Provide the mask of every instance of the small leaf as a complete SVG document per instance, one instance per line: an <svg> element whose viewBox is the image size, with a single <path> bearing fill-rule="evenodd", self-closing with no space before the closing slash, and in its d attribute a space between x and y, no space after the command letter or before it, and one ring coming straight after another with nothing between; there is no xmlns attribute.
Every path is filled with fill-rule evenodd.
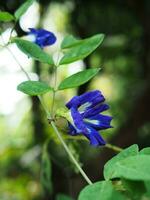
<svg viewBox="0 0 150 200"><path fill-rule="evenodd" d="M72 47L78 44L82 43L83 40L78 40L71 35L67 35L63 40L61 44L61 49L64 49Z"/></svg>
<svg viewBox="0 0 150 200"><path fill-rule="evenodd" d="M146 155L138 155L134 156L131 156L117 162L113 168L111 172L111 174L109 174L109 179L116 178L123 178L131 180L135 180L142 181L150 180L150 156Z"/></svg>
<svg viewBox="0 0 150 200"><path fill-rule="evenodd" d="M71 88L77 87L87 82L88 81L97 74L100 69L101 68L94 68L96 69L92 69L84 70L75 74L74 74L71 76L63 80L60 84L58 88L58 90L61 90Z"/></svg>
<svg viewBox="0 0 150 200"><path fill-rule="evenodd" d="M50 171L52 171L51 167L51 163L47 150L47 144L45 144L42 156L42 160L41 171L41 182L44 190L50 194L52 193L52 182L51 178L52 172Z"/></svg>
<svg viewBox="0 0 150 200"><path fill-rule="evenodd" d="M143 148L139 153L141 154L150 155L150 147L145 147L147 148Z"/></svg>
<svg viewBox="0 0 150 200"><path fill-rule="evenodd" d="M15 14L14 14L17 20L22 16L33 3L35 0L26 0L25 3L22 4L15 12Z"/></svg>
<svg viewBox="0 0 150 200"><path fill-rule="evenodd" d="M44 94L50 91L51 90L53 89L46 84L47 83L36 81L26 81L24 82L23 82L17 86L17 90L21 91L22 92L31 96L34 96Z"/></svg>
<svg viewBox="0 0 150 200"><path fill-rule="evenodd" d="M63 194L58 194L56 198L56 200L74 200L72 198Z"/></svg>
<svg viewBox="0 0 150 200"><path fill-rule="evenodd" d="M43 51L39 46L32 42L25 40L16 38L11 42L15 42L20 50L28 56L34 58L34 59L42 62L45 63L52 65L54 64L52 57Z"/></svg>
<svg viewBox="0 0 150 200"><path fill-rule="evenodd" d="M60 65L65 64L71 63L78 60L82 59L86 57L94 51L102 42L104 38L104 34L100 34L93 36L87 39L81 40L83 41L74 47L70 48L62 58L59 63Z"/></svg>
<svg viewBox="0 0 150 200"><path fill-rule="evenodd" d="M0 11L0 21L7 22L11 21L15 19L13 15L8 12L4 12Z"/></svg>
<svg viewBox="0 0 150 200"><path fill-rule="evenodd" d="M138 146L135 144L125 149L121 152L115 156L105 164L104 169L104 176L106 180L112 179L111 178L113 173L116 167L116 163L130 156L138 155Z"/></svg>
<svg viewBox="0 0 150 200"><path fill-rule="evenodd" d="M124 200L126 199L122 194L115 190L111 182L109 181L100 181L102 182L98 182L91 185L86 186L80 193L79 196L78 200L101 200L99 199L106 200Z"/></svg>

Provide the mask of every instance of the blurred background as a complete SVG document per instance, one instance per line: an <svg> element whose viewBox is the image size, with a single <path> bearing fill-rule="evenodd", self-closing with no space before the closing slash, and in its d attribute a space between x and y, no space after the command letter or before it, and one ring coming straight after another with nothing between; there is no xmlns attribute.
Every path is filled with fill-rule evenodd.
<svg viewBox="0 0 150 200"><path fill-rule="evenodd" d="M29 27L44 28L55 33L57 37L57 42L54 46L44 49L49 53L54 53L59 47L62 40L67 34L71 34L78 38L86 38L98 33L104 33L106 37L102 45L91 55L83 61L80 61L61 68L58 73L58 82L70 75L85 68L96 67L101 67L102 69L96 77L76 90L70 89L64 91L57 95L56 102L57 107L64 105L73 95L83 93L88 90L95 89L101 90L110 106L109 114L113 116L113 129L102 132L103 137L110 143L123 148L137 142L140 148L145 147L150 145L150 39L150 1L146 0L128 0L124 1L120 0L91 0L93 1L83 0L42 0L34 3L22 17L16 26L12 36L22 36L26 35ZM47 122L47 120L37 98L35 97L31 98L23 94L16 90L17 85L21 82L26 80L17 63L6 49L0 47L0 159L0 199L5 200L54 200L58 194L62 193L70 196L76 199L80 190L87 184L72 164ZM82 141L67 137L66 133L63 133L69 147L75 156L87 173L92 181L102 180L103 176L102 172L105 162L116 154L112 150L105 148L92 148L87 141ZM15 45L9 46L34 81L38 79L53 83L53 71L49 66L32 61L19 51ZM49 187L42 187L41 180L41 159L43 144L49 138L48 150L50 162L50 170ZM0 10L12 13L25 1L21 0L1 0L0 5ZM13 23L1 23L0 26L4 42L0 38L0 43L7 42ZM45 94L43 99L49 108L51 104L51 95Z"/></svg>

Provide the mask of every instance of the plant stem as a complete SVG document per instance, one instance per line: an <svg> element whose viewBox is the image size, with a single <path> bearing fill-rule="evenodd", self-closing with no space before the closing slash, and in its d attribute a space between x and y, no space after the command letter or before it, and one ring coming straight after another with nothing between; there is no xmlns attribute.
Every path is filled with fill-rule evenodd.
<svg viewBox="0 0 150 200"><path fill-rule="evenodd" d="M79 171L90 186L92 183L91 181L80 166L66 144L58 130L54 122L52 121L51 120L51 124L54 130L58 137L64 148L68 154L72 161L78 169ZM18 60L11 50L10 51L9 47L6 47L9 52L13 57L15 61L16 61L20 68L26 76L28 80L31 80L30 76L28 74ZM46 114L48 119L51 118L51 114L50 113L46 108L41 97L42 96L38 96L40 102ZM53 98L55 99L55 94ZM56 77L55 80L56 81L57 81ZM58 74L54 75L57 76L57 75ZM56 85L56 82L55 83Z"/></svg>
<svg viewBox="0 0 150 200"><path fill-rule="evenodd" d="M104 147L111 149L117 152L121 152L123 149L117 146L107 143Z"/></svg>
<svg viewBox="0 0 150 200"><path fill-rule="evenodd" d="M54 114L55 99L56 93L57 79L57 66L53 66L55 67L54 72L54 87L52 99L51 113L52 117L54 117L53 114L54 116L53 112Z"/></svg>
<svg viewBox="0 0 150 200"><path fill-rule="evenodd" d="M80 166L78 162L76 160L73 155L70 151L68 147L63 139L56 126L54 122L51 122L51 124L58 137L64 148L73 162L80 172L89 185L92 185L93 184L89 178L87 176L83 170Z"/></svg>
<svg viewBox="0 0 150 200"><path fill-rule="evenodd" d="M28 74L24 69L20 63L17 59L13 52L11 51L9 47L6 46L6 48L10 53L16 62L19 66L22 71L23 71L26 76L28 80L31 80L29 75Z"/></svg>

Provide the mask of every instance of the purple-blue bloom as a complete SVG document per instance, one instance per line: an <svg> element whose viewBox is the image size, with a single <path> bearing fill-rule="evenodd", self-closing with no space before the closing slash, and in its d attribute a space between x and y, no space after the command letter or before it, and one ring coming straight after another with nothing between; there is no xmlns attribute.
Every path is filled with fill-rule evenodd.
<svg viewBox="0 0 150 200"><path fill-rule="evenodd" d="M29 28L30 32L29 31L29 35L33 35L34 37L34 42L42 48L44 48L46 46L53 45L56 41L56 37L53 33L43 29L39 29Z"/></svg>
<svg viewBox="0 0 150 200"><path fill-rule="evenodd" d="M107 144L106 143L99 133L98 130L100 130L107 129L112 127L110 124L112 117L105 115L99 114L102 112L109 109L109 107L107 104L103 103L105 100L104 96L102 95L100 91L96 90L92 90L94 91L87 92L82 95L78 96L74 96L66 105L66 106L70 111L71 120L68 122L69 126L69 133L72 135L77 135L82 134L89 139L91 145L95 146L99 146Z"/></svg>

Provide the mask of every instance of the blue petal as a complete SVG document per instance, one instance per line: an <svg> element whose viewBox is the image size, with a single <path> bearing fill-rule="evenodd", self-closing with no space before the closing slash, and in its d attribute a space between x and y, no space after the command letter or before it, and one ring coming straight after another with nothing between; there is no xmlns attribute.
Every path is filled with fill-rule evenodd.
<svg viewBox="0 0 150 200"><path fill-rule="evenodd" d="M30 32L28 33L31 34L35 35L36 41L35 39L35 43L41 47L42 48L46 46L54 44L56 41L56 37L53 33L43 29L39 29L29 28Z"/></svg>
<svg viewBox="0 0 150 200"><path fill-rule="evenodd" d="M87 92L82 95L73 97L66 105L69 109L72 107L78 107L84 104L89 103L89 106L86 107L86 109L91 108L104 101L105 99L103 95L102 95L100 91L96 90L92 90L94 91Z"/></svg>
<svg viewBox="0 0 150 200"><path fill-rule="evenodd" d="M68 121L69 133L69 134L73 136L78 135L81 133L78 133L74 126L69 122Z"/></svg>
<svg viewBox="0 0 150 200"><path fill-rule="evenodd" d="M100 135L96 130L89 126L87 126L87 131L82 133L89 139L91 145L96 146L101 146L106 144L106 143Z"/></svg>
<svg viewBox="0 0 150 200"><path fill-rule="evenodd" d="M87 92L82 95L79 96L79 100L81 105L87 102L91 102L93 104L89 107L92 107L98 104L99 103L103 102L105 99L104 97L99 90L92 90L94 91Z"/></svg>
<svg viewBox="0 0 150 200"><path fill-rule="evenodd" d="M88 118L84 118L84 120L85 124L89 125L97 130L101 130L111 128L113 127L110 125L110 123L112 119L112 117L105 115L99 114Z"/></svg>
<svg viewBox="0 0 150 200"><path fill-rule="evenodd" d="M66 106L69 110L71 107L76 107L76 108L80 105L79 96L74 96L66 105Z"/></svg>
<svg viewBox="0 0 150 200"><path fill-rule="evenodd" d="M78 112L76 108L73 107L69 110L71 110L71 115L73 119L74 125L74 126L76 129L78 133L82 133L83 130L86 129L86 125L84 124L83 119L79 112Z"/></svg>
<svg viewBox="0 0 150 200"><path fill-rule="evenodd" d="M109 109L109 106L106 104L99 104L91 108L86 109L84 113L82 114L83 116L83 118L87 118L98 114Z"/></svg>

